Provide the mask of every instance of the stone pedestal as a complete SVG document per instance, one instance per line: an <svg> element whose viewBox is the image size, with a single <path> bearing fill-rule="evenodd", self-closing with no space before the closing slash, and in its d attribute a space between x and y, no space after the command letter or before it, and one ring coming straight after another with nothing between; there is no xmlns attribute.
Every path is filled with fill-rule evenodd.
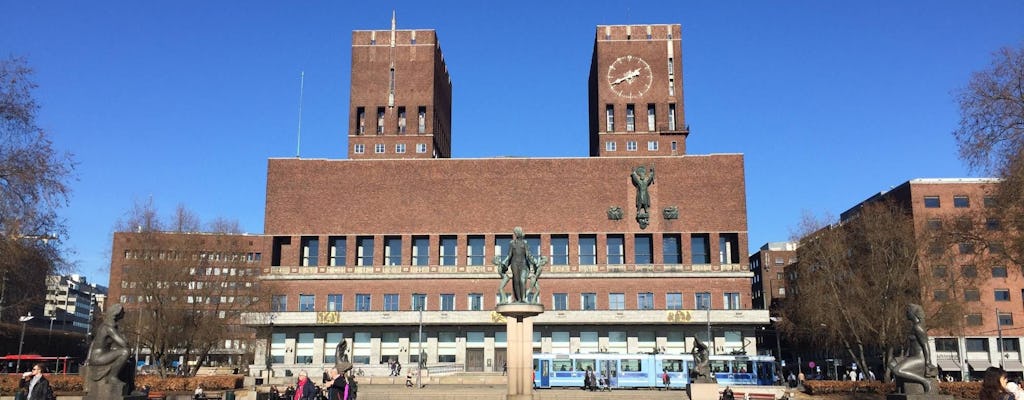
<svg viewBox="0 0 1024 400"><path fill-rule="evenodd" d="M689 383L686 388L688 396L690 400L717 400L720 398L719 394L719 390L723 388L716 383Z"/></svg>
<svg viewBox="0 0 1024 400"><path fill-rule="evenodd" d="M534 375L533 366L533 322L531 318L544 312L544 305L536 304L512 303L498 305L495 311L506 318L507 328L507 360L508 384L507 400L532 400Z"/></svg>

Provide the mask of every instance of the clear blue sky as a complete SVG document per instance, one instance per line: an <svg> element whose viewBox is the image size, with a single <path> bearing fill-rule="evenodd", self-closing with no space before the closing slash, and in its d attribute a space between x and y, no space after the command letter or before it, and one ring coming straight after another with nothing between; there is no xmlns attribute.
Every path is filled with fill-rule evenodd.
<svg viewBox="0 0 1024 400"><path fill-rule="evenodd" d="M836 215L870 195L913 178L973 176L958 159L951 133L959 117L950 91L965 84L971 72L985 67L996 48L1024 43L1024 1L966 1L481 1L477 2L311 1L182 1L64 2L7 0L1 6L0 55L25 55L36 70L41 125L50 131L58 147L71 151L79 163L70 206L63 211L71 230L62 243L74 251L79 271L95 282L107 283L113 226L135 201L151 198L165 214L182 202L208 221L219 216L238 219L246 232L262 233L267 158L295 156L299 73L306 71L301 157L345 158L351 30L389 28L391 11L397 9L399 28L436 28L453 82L453 157L528 156L582 157L587 155L587 76L596 24L675 23L682 24L686 116L692 130L687 149L690 154L745 153L750 247L789 239L803 214Z"/></svg>

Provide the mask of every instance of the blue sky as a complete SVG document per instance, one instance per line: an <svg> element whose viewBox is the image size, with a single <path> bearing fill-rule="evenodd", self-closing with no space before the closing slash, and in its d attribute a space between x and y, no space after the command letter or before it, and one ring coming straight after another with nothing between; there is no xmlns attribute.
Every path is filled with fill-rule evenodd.
<svg viewBox="0 0 1024 400"><path fill-rule="evenodd" d="M5 16L0 27L0 55L25 55L36 70L41 125L51 133L57 145L73 153L79 164L70 204L63 212L71 231L61 242L72 251L79 270L94 282L107 283L112 229L134 202L150 198L166 214L181 202L207 220L219 217L238 218L244 231L262 233L267 158L295 156L300 71L305 71L301 156L305 158L345 158L351 30L389 28L392 9L397 10L399 29L436 28L453 83L453 157L529 156L578 157L587 156L587 77L596 24L681 23L686 114L692 133L686 146L689 154L745 153L750 247L790 238L803 214L835 215L873 194L913 178L976 176L958 159L951 133L959 117L951 92L966 83L971 72L986 67L997 47L1024 45L1024 1L666 1L623 2L603 1L425 2L363 1L176 1L68 2L8 0L2 6Z"/></svg>

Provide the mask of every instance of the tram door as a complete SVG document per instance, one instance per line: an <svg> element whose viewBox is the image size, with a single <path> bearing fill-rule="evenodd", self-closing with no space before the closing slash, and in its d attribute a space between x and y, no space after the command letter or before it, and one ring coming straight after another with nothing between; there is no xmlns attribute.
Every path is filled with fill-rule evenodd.
<svg viewBox="0 0 1024 400"><path fill-rule="evenodd" d="M601 371L608 380L608 384L609 388L613 388L618 387L617 382L617 375L618 371L617 360L600 360Z"/></svg>
<svg viewBox="0 0 1024 400"><path fill-rule="evenodd" d="M538 360L534 362L539 364L539 368L535 363L535 371L535 375L539 375L539 385L536 387L543 388L550 388L550 376L551 360L543 359Z"/></svg>

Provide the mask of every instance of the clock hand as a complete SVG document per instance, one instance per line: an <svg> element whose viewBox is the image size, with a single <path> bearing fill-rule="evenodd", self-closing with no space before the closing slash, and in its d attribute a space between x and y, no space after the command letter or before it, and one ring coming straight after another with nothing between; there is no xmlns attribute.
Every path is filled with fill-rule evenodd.
<svg viewBox="0 0 1024 400"><path fill-rule="evenodd" d="M638 68L634 70L630 70L625 74L611 83L612 85L616 85L622 83L620 82L626 81L631 82L633 78L640 76Z"/></svg>

